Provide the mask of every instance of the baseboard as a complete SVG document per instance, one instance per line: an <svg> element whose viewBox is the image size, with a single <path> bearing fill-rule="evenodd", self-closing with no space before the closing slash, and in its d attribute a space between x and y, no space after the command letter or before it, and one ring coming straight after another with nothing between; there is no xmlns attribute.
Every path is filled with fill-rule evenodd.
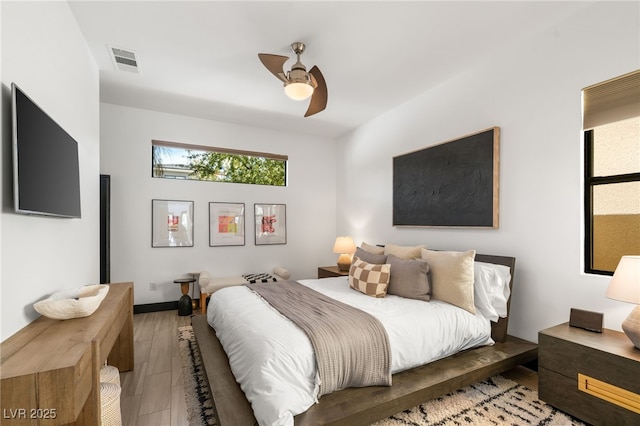
<svg viewBox="0 0 640 426"><path fill-rule="evenodd" d="M178 301L171 301L169 302L164 302L148 304L138 305L134 305L134 314L147 313L164 311L173 310L178 310ZM199 299L194 299L197 305L195 306L199 306Z"/></svg>
<svg viewBox="0 0 640 426"><path fill-rule="evenodd" d="M134 314L157 312L171 310L178 310L178 301L172 301L170 302L165 302L148 304L138 305L134 305Z"/></svg>

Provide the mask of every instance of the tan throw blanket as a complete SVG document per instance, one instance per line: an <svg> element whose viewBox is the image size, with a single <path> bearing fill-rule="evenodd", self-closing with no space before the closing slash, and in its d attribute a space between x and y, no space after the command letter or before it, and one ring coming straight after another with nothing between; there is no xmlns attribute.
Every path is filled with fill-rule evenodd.
<svg viewBox="0 0 640 426"><path fill-rule="evenodd" d="M391 386L391 352L387 334L381 323L377 319L365 312L324 295L294 281L285 281L276 283L245 284L304 331L308 336L314 349L320 381L319 397L332 392L350 387L360 387L380 385Z"/></svg>

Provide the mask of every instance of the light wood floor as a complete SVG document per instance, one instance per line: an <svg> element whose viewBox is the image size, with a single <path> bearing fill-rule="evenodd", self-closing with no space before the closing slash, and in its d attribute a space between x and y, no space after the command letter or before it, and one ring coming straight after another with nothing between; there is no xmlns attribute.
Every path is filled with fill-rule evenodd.
<svg viewBox="0 0 640 426"><path fill-rule="evenodd" d="M135 362L134 371L121 373L121 384L122 388L121 405L123 425L138 425L163 426L188 425L184 393L182 371L178 347L177 332L178 327L191 324L191 318L187 316L178 316L175 310L134 315L134 340ZM518 367L502 375L533 390L538 390L538 377L536 372L523 367Z"/></svg>
<svg viewBox="0 0 640 426"><path fill-rule="evenodd" d="M134 315L134 348L135 362L133 371L121 373L121 406L123 425L140 425L161 426L188 425L183 384L182 370L178 348L177 329L182 326L191 324L191 318L187 316L178 316L175 310Z"/></svg>

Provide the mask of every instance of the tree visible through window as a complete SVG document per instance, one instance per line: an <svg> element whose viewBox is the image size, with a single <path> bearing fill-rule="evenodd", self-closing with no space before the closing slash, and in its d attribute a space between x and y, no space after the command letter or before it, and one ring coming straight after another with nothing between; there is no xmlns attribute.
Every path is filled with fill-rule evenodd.
<svg viewBox="0 0 640 426"><path fill-rule="evenodd" d="M612 275L622 256L640 254L640 71L584 89L585 109L584 113L585 173L585 272Z"/></svg>
<svg viewBox="0 0 640 426"><path fill-rule="evenodd" d="M152 141L152 177L252 184L279 186L286 186L286 169L288 157L282 155L189 145L158 141Z"/></svg>

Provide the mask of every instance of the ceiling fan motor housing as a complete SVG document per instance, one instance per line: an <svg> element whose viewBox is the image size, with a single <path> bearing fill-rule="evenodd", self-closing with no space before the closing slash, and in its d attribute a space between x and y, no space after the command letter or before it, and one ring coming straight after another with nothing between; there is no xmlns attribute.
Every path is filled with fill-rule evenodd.
<svg viewBox="0 0 640 426"><path fill-rule="evenodd" d="M288 75L288 81L284 84L297 83L301 83L308 84L313 86L311 79L304 66L301 68L292 68Z"/></svg>

